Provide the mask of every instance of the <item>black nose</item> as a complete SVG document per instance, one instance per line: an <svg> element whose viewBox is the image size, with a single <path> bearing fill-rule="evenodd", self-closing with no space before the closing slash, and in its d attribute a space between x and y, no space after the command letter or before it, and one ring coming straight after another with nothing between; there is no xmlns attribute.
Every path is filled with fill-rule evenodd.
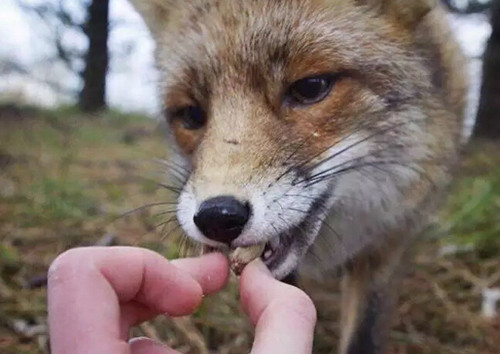
<svg viewBox="0 0 500 354"><path fill-rule="evenodd" d="M220 242L229 244L240 235L250 216L250 207L248 203L242 203L234 198L229 196L220 196L205 201L201 204L198 212L194 217L194 222L202 233L208 238Z"/></svg>

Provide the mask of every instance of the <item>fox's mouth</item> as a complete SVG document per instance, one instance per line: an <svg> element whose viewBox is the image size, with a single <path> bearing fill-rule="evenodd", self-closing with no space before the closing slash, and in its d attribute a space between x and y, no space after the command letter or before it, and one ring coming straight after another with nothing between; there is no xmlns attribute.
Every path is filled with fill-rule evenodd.
<svg viewBox="0 0 500 354"><path fill-rule="evenodd" d="M279 249L275 248L274 248L269 244L271 243L266 243L264 250L261 256L260 257L267 266L269 267L275 259L276 260L279 256Z"/></svg>
<svg viewBox="0 0 500 354"><path fill-rule="evenodd" d="M324 218L324 212L325 204L328 198L328 194L326 193L318 198L312 205L302 220L283 231L273 236L266 241L238 244L231 247L223 246L217 247L209 246L205 246L205 252L221 251L230 254L239 248L250 248L266 242L260 254L254 255L253 259L260 258L276 278L281 279L293 272L298 266L301 258L305 254L317 235Z"/></svg>
<svg viewBox="0 0 500 354"><path fill-rule="evenodd" d="M260 257L264 263L271 271L282 262L282 261L287 255L291 249L290 244L288 246L281 242L281 235L275 235L270 241L266 242L261 253L256 255L255 259ZM232 248L231 249L220 247L220 248L212 246L205 245L203 253L209 253L213 252L220 251L227 253L233 253L236 249L249 248L259 244L251 244L244 247Z"/></svg>
<svg viewBox="0 0 500 354"><path fill-rule="evenodd" d="M291 233L287 232L278 235L274 237L269 241L265 245L264 250L260 257L267 267L272 271L279 267L285 260L289 254L293 252L293 237L289 234Z"/></svg>
<svg viewBox="0 0 500 354"><path fill-rule="evenodd" d="M279 279L283 278L293 271L298 266L298 257L293 257L300 248L299 244L296 241L299 235L293 232L293 230L288 230L272 237L269 241L265 242L264 246L259 254L255 254L251 259L247 259L242 268L237 271L233 268L232 268L238 276L246 264L259 257L275 277ZM203 252L205 254L213 252L221 252L229 255L230 262L233 254L238 250L250 249L263 243L252 243L238 247L216 246L204 245ZM286 265L285 269L282 269L284 265Z"/></svg>
<svg viewBox="0 0 500 354"><path fill-rule="evenodd" d="M278 278L283 278L290 274L298 267L300 260L307 251L314 240L326 215L325 208L329 196L329 192L325 192L313 202L303 219L288 229L273 237L266 244L263 252L261 258L272 273Z"/></svg>

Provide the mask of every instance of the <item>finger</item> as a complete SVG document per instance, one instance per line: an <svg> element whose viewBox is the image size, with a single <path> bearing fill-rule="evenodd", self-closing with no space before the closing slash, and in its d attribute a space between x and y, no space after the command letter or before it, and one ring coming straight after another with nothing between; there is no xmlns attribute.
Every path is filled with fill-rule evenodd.
<svg viewBox="0 0 500 354"><path fill-rule="evenodd" d="M116 248L84 248L71 250L58 257L50 267L48 295L49 321L51 336L51 346L54 353L129 353L129 347L123 336L124 328L120 326L121 318L120 304L137 300L157 313L165 312L175 314L188 313L198 306L201 300L202 292L201 286L191 277L181 271L162 257L150 251L133 248L118 247Z"/></svg>
<svg viewBox="0 0 500 354"><path fill-rule="evenodd" d="M227 257L220 253L211 253L198 258L189 258L179 259L171 261L175 266L191 275L201 286L205 295L212 294L222 289L227 283L229 276L229 265Z"/></svg>
<svg viewBox="0 0 500 354"><path fill-rule="evenodd" d="M108 248L93 247L70 250L56 259L50 268L48 296L49 308L49 322L54 353L128 353L128 346L123 337L123 329L120 325L121 317L120 304L135 302L150 309L153 313L166 313L172 315L183 315L191 313L201 302L203 289L195 279L156 253L141 249L124 247ZM214 258L206 260L200 257L201 268L211 270Z"/></svg>
<svg viewBox="0 0 500 354"><path fill-rule="evenodd" d="M283 353L302 354L311 353L316 319L316 311L311 299L300 289L280 282L274 279L263 262L259 259L246 266L240 279L241 285L241 301L244 309L256 327L254 343L252 349L252 353L264 354L271 353L276 354Z"/></svg>
<svg viewBox="0 0 500 354"><path fill-rule="evenodd" d="M179 354L179 352L159 343L148 338L139 337L133 339L129 341L131 354Z"/></svg>
<svg viewBox="0 0 500 354"><path fill-rule="evenodd" d="M170 262L183 272L188 274L200 284L205 295L211 294L223 288L227 283L229 276L229 267L227 257L219 253L213 253L197 258L187 258L174 260ZM154 317L157 313L147 307L143 306L136 302L132 302L122 305L122 312L128 326L135 325Z"/></svg>

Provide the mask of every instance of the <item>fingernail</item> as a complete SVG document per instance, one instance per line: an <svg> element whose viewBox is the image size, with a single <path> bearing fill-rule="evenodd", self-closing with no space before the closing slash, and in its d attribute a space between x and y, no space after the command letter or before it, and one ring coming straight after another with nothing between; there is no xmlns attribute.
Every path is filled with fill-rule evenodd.
<svg viewBox="0 0 500 354"><path fill-rule="evenodd" d="M269 275L271 275L271 273L267 267L261 259L260 257L251 262L255 268L256 266L260 271L264 272Z"/></svg>

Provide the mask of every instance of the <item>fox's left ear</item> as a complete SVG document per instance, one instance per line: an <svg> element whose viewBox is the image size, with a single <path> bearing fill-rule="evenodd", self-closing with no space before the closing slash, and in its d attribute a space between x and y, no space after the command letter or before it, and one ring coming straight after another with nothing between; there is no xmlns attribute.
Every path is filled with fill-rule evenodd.
<svg viewBox="0 0 500 354"><path fill-rule="evenodd" d="M398 22L409 28L413 28L418 25L423 18L433 9L437 6L437 0L354 0L358 3L372 8L380 13L391 17Z"/></svg>
<svg viewBox="0 0 500 354"><path fill-rule="evenodd" d="M154 36L158 34L161 29L169 20L169 15L174 4L175 0L130 0L130 1L139 14L140 14L148 27Z"/></svg>

